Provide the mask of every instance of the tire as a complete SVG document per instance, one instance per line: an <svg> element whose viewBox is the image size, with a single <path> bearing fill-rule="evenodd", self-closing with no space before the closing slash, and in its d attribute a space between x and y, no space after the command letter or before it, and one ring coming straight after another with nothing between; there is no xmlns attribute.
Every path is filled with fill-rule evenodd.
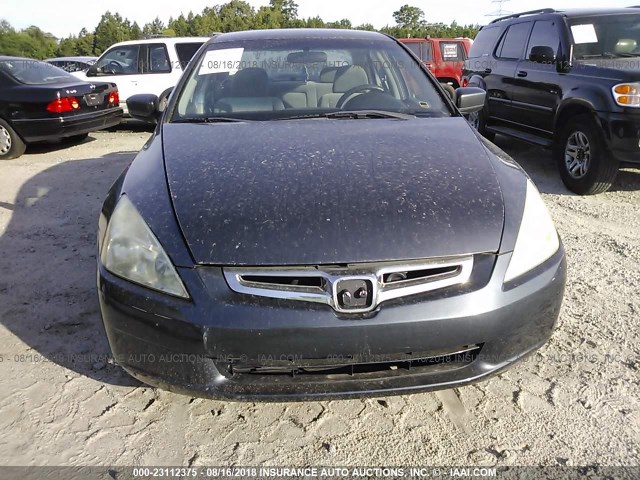
<svg viewBox="0 0 640 480"><path fill-rule="evenodd" d="M486 126L486 108L479 111L468 115L468 120L472 127L478 131L481 135L487 139L492 142L495 140L496 134L492 132L487 131Z"/></svg>
<svg viewBox="0 0 640 480"><path fill-rule="evenodd" d="M568 121L558 136L554 150L554 156L563 182L568 189L579 195L593 195L603 193L610 189L616 178L619 170L619 162L607 151L603 132L590 115L578 115Z"/></svg>
<svg viewBox="0 0 640 480"><path fill-rule="evenodd" d="M8 123L1 119L0 120L0 160L6 160L18 158L26 151L26 145L12 127Z"/></svg>
<svg viewBox="0 0 640 480"><path fill-rule="evenodd" d="M442 88L448 93L451 99L455 100L455 88L447 83L441 83Z"/></svg>

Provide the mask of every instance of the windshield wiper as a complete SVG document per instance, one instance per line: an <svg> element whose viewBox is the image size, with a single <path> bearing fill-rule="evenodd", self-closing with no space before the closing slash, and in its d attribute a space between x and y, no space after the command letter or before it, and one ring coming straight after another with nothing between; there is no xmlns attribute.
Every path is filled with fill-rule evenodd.
<svg viewBox="0 0 640 480"><path fill-rule="evenodd" d="M621 58L631 58L640 56L640 53L617 53L616 55Z"/></svg>
<svg viewBox="0 0 640 480"><path fill-rule="evenodd" d="M387 118L408 120L407 119L415 119L417 117L414 115L398 112L374 110L364 110L360 111L339 111L323 115L323 117L333 119L387 119Z"/></svg>
<svg viewBox="0 0 640 480"><path fill-rule="evenodd" d="M279 121L291 120L317 119L321 118L332 119L400 119L405 120L417 118L415 115L397 112L373 110L364 110L360 111L339 111L328 113L314 113L278 118Z"/></svg>
<svg viewBox="0 0 640 480"><path fill-rule="evenodd" d="M252 120L224 117L192 117L188 118L185 118L174 120L173 123L237 123L252 122Z"/></svg>

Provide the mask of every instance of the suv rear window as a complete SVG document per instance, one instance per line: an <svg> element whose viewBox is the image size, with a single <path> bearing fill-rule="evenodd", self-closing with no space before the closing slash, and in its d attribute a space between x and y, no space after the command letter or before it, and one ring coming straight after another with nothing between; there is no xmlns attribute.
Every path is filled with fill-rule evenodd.
<svg viewBox="0 0 640 480"><path fill-rule="evenodd" d="M469 54L470 58L475 58L490 55L502 31L501 27L494 27L490 28L484 28L479 32L474 41Z"/></svg>
<svg viewBox="0 0 640 480"><path fill-rule="evenodd" d="M465 52L463 46L461 42L441 42L440 45L441 54L444 61L463 61L466 59Z"/></svg>
<svg viewBox="0 0 640 480"><path fill-rule="evenodd" d="M175 47L181 67L184 69L195 54L204 43L200 42L198 43L176 43Z"/></svg>

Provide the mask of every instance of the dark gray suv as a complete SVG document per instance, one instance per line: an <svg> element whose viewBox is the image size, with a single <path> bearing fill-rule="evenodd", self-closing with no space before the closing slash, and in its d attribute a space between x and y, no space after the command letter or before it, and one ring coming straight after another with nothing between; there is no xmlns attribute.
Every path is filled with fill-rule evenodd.
<svg viewBox="0 0 640 480"><path fill-rule="evenodd" d="M640 7L599 9L563 10L544 9L517 14L495 20L479 32L465 67L465 84L482 88L488 93L484 110L470 116L471 123L486 137L491 139L498 133L553 149L563 182L570 190L583 195L602 193L611 188L621 164L640 164Z"/></svg>

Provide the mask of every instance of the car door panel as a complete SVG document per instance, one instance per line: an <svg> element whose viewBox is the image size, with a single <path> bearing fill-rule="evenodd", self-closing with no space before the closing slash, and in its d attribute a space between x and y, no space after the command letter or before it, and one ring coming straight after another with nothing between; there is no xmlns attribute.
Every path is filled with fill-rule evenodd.
<svg viewBox="0 0 640 480"><path fill-rule="evenodd" d="M542 20L535 23L528 43L526 57L518 63L513 92L513 106L522 127L531 130L531 133L552 136L555 113L563 94L561 83L562 74L558 73L555 63L561 48L560 31L555 20ZM536 47L548 47L554 50L554 58L546 62L541 62L534 58L530 58L532 49Z"/></svg>
<svg viewBox="0 0 640 480"><path fill-rule="evenodd" d="M517 110L513 108L513 101L514 87L518 65L522 57L533 23L529 21L513 24L505 31L494 52L494 61L485 69L488 101L490 115L493 119L511 124L519 122Z"/></svg>

